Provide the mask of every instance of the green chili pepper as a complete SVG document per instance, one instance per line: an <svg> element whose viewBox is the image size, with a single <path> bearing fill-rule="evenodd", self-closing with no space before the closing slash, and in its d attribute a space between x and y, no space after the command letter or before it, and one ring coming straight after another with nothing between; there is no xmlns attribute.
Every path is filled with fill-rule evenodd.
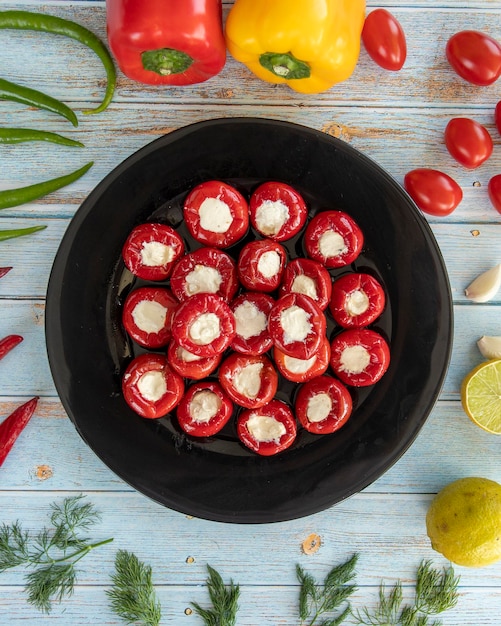
<svg viewBox="0 0 501 626"><path fill-rule="evenodd" d="M53 112L62 116L69 120L75 127L78 126L78 121L75 113L64 103L42 92L0 78L0 99L15 101L24 104Z"/></svg>
<svg viewBox="0 0 501 626"><path fill-rule="evenodd" d="M84 144L78 141L68 138L56 133L24 128L0 128L0 144L15 144L25 142L45 141L66 146L79 147L84 147Z"/></svg>
<svg viewBox="0 0 501 626"><path fill-rule="evenodd" d="M0 190L0 210L20 205L37 199L47 195L52 192L64 187L77 180L87 172L93 164L93 162L89 162L81 168L68 174L39 183L19 188L4 190Z"/></svg>
<svg viewBox="0 0 501 626"><path fill-rule="evenodd" d="M85 114L98 113L106 109L112 100L116 84L116 70L111 55L101 39L85 27L70 20L45 14L19 10L0 11L0 28L11 29L41 31L65 36L74 39L90 48L100 59L107 74L107 82L105 94L102 102L97 108L83 111Z"/></svg>
<svg viewBox="0 0 501 626"><path fill-rule="evenodd" d="M4 230L0 230L0 242L8 239L15 238L31 234L44 229L48 226L44 225L39 226L35 226L26 228L18 229Z"/></svg>

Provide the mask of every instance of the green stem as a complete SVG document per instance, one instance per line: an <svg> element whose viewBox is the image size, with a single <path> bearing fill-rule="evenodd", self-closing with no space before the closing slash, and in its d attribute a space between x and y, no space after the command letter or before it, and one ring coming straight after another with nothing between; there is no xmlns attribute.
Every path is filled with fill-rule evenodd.
<svg viewBox="0 0 501 626"><path fill-rule="evenodd" d="M87 545L74 552L73 553L57 559L51 559L51 563L58 563L67 561L72 559L73 563L77 562L93 549L112 542L114 538L109 538L102 541Z"/></svg>
<svg viewBox="0 0 501 626"><path fill-rule="evenodd" d="M163 48L161 49L145 51L141 55L142 62L144 69L151 71L163 76L183 73L193 64L194 60L192 57L181 51L169 48Z"/></svg>
<svg viewBox="0 0 501 626"><path fill-rule="evenodd" d="M279 53L267 52L260 55L259 62L263 67L279 77L287 80L309 78L311 74L311 70L309 64L296 58L291 52L285 53Z"/></svg>

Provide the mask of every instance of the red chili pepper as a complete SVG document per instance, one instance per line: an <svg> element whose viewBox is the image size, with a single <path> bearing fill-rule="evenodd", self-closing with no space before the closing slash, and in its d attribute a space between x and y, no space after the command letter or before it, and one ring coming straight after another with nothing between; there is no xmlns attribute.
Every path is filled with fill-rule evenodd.
<svg viewBox="0 0 501 626"><path fill-rule="evenodd" d="M1 268L0 269L0 278L1 278L7 274L12 268L13 267L3 267Z"/></svg>
<svg viewBox="0 0 501 626"><path fill-rule="evenodd" d="M222 23L222 0L109 0L106 4L107 14L107 30L109 46L122 72L131 79L148 84L184 85L202 82L219 73L224 67L226 60L226 46Z"/></svg>
<svg viewBox="0 0 501 626"><path fill-rule="evenodd" d="M1 466L17 439L28 423L36 408L39 397L37 396L19 407L0 424L0 466Z"/></svg>
<svg viewBox="0 0 501 626"><path fill-rule="evenodd" d="M13 334L14 335L9 335L4 338L0 341L0 359L4 358L8 352L9 352L20 343L24 340L22 336Z"/></svg>

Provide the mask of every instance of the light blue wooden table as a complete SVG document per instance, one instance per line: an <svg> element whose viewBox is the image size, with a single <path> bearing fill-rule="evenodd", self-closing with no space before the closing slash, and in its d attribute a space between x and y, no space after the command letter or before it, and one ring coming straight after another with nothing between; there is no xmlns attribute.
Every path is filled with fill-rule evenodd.
<svg viewBox="0 0 501 626"><path fill-rule="evenodd" d="M488 304L473 304L464 297L464 289L476 275L501 261L501 216L491 207L486 190L489 178L501 172L501 140L493 122L494 106L501 97L500 84L478 89L455 76L444 56L445 43L455 31L477 28L501 40L501 10L498 0L396 0L385 4L399 19L407 34L408 60L399 74L379 70L363 51L352 79L320 95L304 96L260 82L230 58L221 75L196 87L156 89L133 83L119 73L116 96L109 110L98 116L81 116L77 130L56 116L4 101L0 105L0 126L25 126L61 132L85 142L82 150L42 144L3 146L0 150L0 188L16 187L57 176L94 159L95 165L80 181L35 203L1 212L0 229L47 223L47 230L30 237L0 244L0 265L14 267L0 282L0 335L20 333L25 339L0 365L0 418L36 394L42 398L36 414L0 470L0 522L22 521L27 528L38 529L45 521L50 503L73 494L85 494L102 513L102 522L93 532L99 538L114 537L114 541L82 561L75 593L45 617L25 602L22 571L12 570L0 575L0 624L102 625L122 623L109 610L106 594L117 548L129 550L151 565L163 610L163 624L196 626L201 619L186 612L192 601L207 605L206 563L241 585L239 626L298 626L296 562L319 578L354 552L360 552L354 607L375 605L380 581L389 585L401 578L408 598L420 560L429 558L439 569L449 563L431 549L425 530L425 513L434 494L447 483L464 476L481 476L501 481L501 440L473 426L460 407L459 390L462 379L482 358L475 344L481 335L501 335L501 292ZM362 492L327 510L292 522L258 525L230 525L190 518L152 502L116 477L81 440L59 402L50 374L44 343L44 302L50 269L62 236L79 205L99 181L126 157L156 138L176 128L205 119L246 115L298 122L341 138L376 160L401 183L406 172L418 166L436 167L452 175L463 188L464 200L451 217L428 219L447 264L454 302L455 324L452 360L440 398L414 444L386 474ZM100 100L104 83L103 69L89 50L68 40L36 34L0 30L0 76L49 92L79 111ZM461 579L459 604L443 617L444 624L474 626L501 624L501 563L484 569L455 568ZM492 158L476 171L467 171L451 160L442 140L444 127L451 116L471 116L488 128L496 143ZM105 39L105 2L98 1L3 2L0 8L38 10L78 21ZM314 555L303 554L302 543L313 532L321 537L321 547Z"/></svg>

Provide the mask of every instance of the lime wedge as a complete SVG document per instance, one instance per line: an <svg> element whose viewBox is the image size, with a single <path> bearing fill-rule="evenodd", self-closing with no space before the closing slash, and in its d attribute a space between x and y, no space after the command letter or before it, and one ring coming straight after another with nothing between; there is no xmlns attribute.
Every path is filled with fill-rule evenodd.
<svg viewBox="0 0 501 626"><path fill-rule="evenodd" d="M501 359L493 359L479 365L468 374L463 381L461 389L461 398L463 409L473 422L488 432L495 434L501 434Z"/></svg>

